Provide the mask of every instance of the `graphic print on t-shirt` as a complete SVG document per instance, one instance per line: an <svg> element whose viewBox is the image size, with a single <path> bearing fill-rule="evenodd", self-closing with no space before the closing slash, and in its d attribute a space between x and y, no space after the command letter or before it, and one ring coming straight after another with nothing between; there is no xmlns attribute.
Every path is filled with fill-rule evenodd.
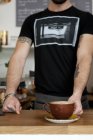
<svg viewBox="0 0 93 140"><path fill-rule="evenodd" d="M77 36L79 25L79 18L75 17L58 16L52 16L54 17L49 17L38 19L35 21L34 27L35 41L35 46L37 47L41 45L55 44L62 45L72 45L74 47L76 42Z"/></svg>

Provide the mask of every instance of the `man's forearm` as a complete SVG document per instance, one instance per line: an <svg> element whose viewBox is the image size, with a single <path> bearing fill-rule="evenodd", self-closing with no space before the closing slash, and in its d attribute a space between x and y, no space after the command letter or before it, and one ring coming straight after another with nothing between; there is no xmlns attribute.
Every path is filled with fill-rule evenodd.
<svg viewBox="0 0 93 140"><path fill-rule="evenodd" d="M18 39L14 53L11 58L9 64L9 66L7 74L7 83L6 94L12 93L16 92L16 90L20 82L22 75L25 62L29 53L30 47L32 42L30 38L24 37L19 37Z"/></svg>
<svg viewBox="0 0 93 140"><path fill-rule="evenodd" d="M74 86L73 95L77 96L77 97L81 98L83 91L87 83L90 71L91 66L92 58L91 56L86 56L86 58L82 59L80 63L77 63L77 64L74 77Z"/></svg>
<svg viewBox="0 0 93 140"><path fill-rule="evenodd" d="M23 60L21 60L17 57L14 55L10 61L9 64L9 66L7 74L7 83L6 94L12 93L16 92L16 90L20 82L20 78L21 80L23 70L24 64Z"/></svg>

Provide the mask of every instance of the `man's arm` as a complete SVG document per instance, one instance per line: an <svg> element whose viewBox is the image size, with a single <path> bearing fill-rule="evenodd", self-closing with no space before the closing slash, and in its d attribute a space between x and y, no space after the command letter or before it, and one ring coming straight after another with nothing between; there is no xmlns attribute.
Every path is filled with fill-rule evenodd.
<svg viewBox="0 0 93 140"><path fill-rule="evenodd" d="M20 111L19 108L20 104L19 104L17 99L13 96L11 96L13 92L14 93L15 93L18 86L20 82L22 75L26 59L28 55L30 48L30 47L32 43L31 39L26 37L19 37L17 42L16 47L12 56L9 62L9 66L7 74L7 81L6 94L5 96L9 94L8 98L5 101L3 106L3 110L5 111L9 111L8 107L9 108L11 108L17 112L17 111L19 112Z"/></svg>
<svg viewBox="0 0 93 140"><path fill-rule="evenodd" d="M93 53L93 35L87 34L85 34L81 36L80 39L78 48L77 53L77 61L75 73L74 78L74 85L73 94L70 98L69 100L71 100L75 101L76 106L75 113L78 114L82 114L83 112L81 102L81 97L84 89L87 83L90 71L92 59Z"/></svg>
<svg viewBox="0 0 93 140"><path fill-rule="evenodd" d="M17 92L16 91L16 90L20 82L20 78L21 79L24 66L26 59L28 55L30 49L31 41L29 38L25 37L19 37L17 42L15 50L9 62L9 66L7 76L7 87L6 94L11 93Z"/></svg>

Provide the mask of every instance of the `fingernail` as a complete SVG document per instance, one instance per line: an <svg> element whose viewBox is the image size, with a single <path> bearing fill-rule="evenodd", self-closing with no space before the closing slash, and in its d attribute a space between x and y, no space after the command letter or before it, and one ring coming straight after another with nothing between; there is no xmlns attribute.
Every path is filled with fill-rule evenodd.
<svg viewBox="0 0 93 140"><path fill-rule="evenodd" d="M20 112L18 111L15 112L18 114L20 114Z"/></svg>

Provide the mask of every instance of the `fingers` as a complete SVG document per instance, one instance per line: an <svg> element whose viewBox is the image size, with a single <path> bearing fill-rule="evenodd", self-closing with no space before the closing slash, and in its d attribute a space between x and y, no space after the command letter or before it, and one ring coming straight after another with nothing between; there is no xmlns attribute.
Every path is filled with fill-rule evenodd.
<svg viewBox="0 0 93 140"><path fill-rule="evenodd" d="M74 114L79 115L79 116L83 114L83 112L82 105L77 103L75 105L75 109L73 113Z"/></svg>
<svg viewBox="0 0 93 140"><path fill-rule="evenodd" d="M11 107L7 107L9 112L15 112L15 108L13 106Z"/></svg>
<svg viewBox="0 0 93 140"><path fill-rule="evenodd" d="M78 110L78 109L74 111L73 114L79 115L79 116L83 114L83 110Z"/></svg>
<svg viewBox="0 0 93 140"><path fill-rule="evenodd" d="M4 112L15 112L15 107L13 106L6 106L8 107L4 106L3 109Z"/></svg>
<svg viewBox="0 0 93 140"><path fill-rule="evenodd" d="M12 106L7 106L6 108L6 105L3 109L3 112L17 112L15 113L20 114L20 112L22 108L19 103L18 105L17 103L16 107Z"/></svg>
<svg viewBox="0 0 93 140"><path fill-rule="evenodd" d="M2 108L3 112L15 112L17 112L15 113L20 114L20 112L22 108L19 101L15 98L13 98L12 101L12 103L10 99L6 100L6 102L4 102L3 106L3 110Z"/></svg>
<svg viewBox="0 0 93 140"><path fill-rule="evenodd" d="M16 109L15 110L17 114L20 114L20 112L22 108L20 104L21 103L17 103L16 105Z"/></svg>

